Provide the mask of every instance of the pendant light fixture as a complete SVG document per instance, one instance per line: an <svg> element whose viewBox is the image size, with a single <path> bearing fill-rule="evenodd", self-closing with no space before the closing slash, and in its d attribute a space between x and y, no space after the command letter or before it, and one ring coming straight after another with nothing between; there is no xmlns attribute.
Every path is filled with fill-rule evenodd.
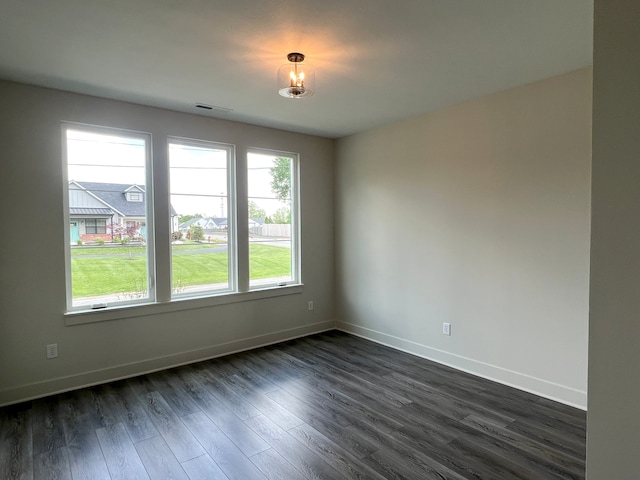
<svg viewBox="0 0 640 480"><path fill-rule="evenodd" d="M278 73L278 93L282 96L288 98L300 98L312 96L315 92L315 71L307 64L303 64L305 57L302 53L293 52L286 55L290 63L279 68Z"/></svg>

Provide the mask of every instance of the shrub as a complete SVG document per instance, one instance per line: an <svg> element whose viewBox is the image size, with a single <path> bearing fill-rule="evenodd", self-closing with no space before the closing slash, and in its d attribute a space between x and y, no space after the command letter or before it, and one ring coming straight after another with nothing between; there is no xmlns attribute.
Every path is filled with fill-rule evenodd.
<svg viewBox="0 0 640 480"><path fill-rule="evenodd" d="M202 227L198 225L193 225L190 227L191 237L192 240L200 242L204 240L204 231Z"/></svg>
<svg viewBox="0 0 640 480"><path fill-rule="evenodd" d="M83 244L82 240L78 239L76 243L78 246L84 245Z"/></svg>
<svg viewBox="0 0 640 480"><path fill-rule="evenodd" d="M100 238L96 240L97 244L100 246L104 246L105 244L105 240Z"/></svg>

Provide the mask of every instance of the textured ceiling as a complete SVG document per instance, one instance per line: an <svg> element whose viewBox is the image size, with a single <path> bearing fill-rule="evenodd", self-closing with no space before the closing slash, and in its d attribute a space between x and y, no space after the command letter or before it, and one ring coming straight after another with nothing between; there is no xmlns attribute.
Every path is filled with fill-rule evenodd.
<svg viewBox="0 0 640 480"><path fill-rule="evenodd" d="M298 0L44 0L3 0L0 18L0 78L144 104L330 137L341 137L487 94L591 65L593 1L578 0ZM294 100L281 98L276 91L276 73L290 51L301 51L315 68L317 92L313 97ZM194 107L199 102L232 110L205 112Z"/></svg>

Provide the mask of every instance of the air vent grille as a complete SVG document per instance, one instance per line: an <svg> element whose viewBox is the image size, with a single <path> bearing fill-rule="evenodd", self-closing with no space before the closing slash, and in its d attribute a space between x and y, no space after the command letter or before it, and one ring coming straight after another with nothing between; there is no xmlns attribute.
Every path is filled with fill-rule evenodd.
<svg viewBox="0 0 640 480"><path fill-rule="evenodd" d="M202 103L196 103L195 106L196 108L212 112L213 113L229 113L233 111L233 110L229 108L212 105L210 105Z"/></svg>

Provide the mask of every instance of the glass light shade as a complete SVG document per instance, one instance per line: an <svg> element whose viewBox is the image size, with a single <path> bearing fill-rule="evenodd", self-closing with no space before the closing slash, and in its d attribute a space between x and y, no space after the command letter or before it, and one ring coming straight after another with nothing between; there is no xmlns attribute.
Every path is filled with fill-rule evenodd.
<svg viewBox="0 0 640 480"><path fill-rule="evenodd" d="M313 96L315 92L315 71L307 64L300 62L292 62L282 66L278 69L278 93L282 96L288 98L300 98Z"/></svg>

